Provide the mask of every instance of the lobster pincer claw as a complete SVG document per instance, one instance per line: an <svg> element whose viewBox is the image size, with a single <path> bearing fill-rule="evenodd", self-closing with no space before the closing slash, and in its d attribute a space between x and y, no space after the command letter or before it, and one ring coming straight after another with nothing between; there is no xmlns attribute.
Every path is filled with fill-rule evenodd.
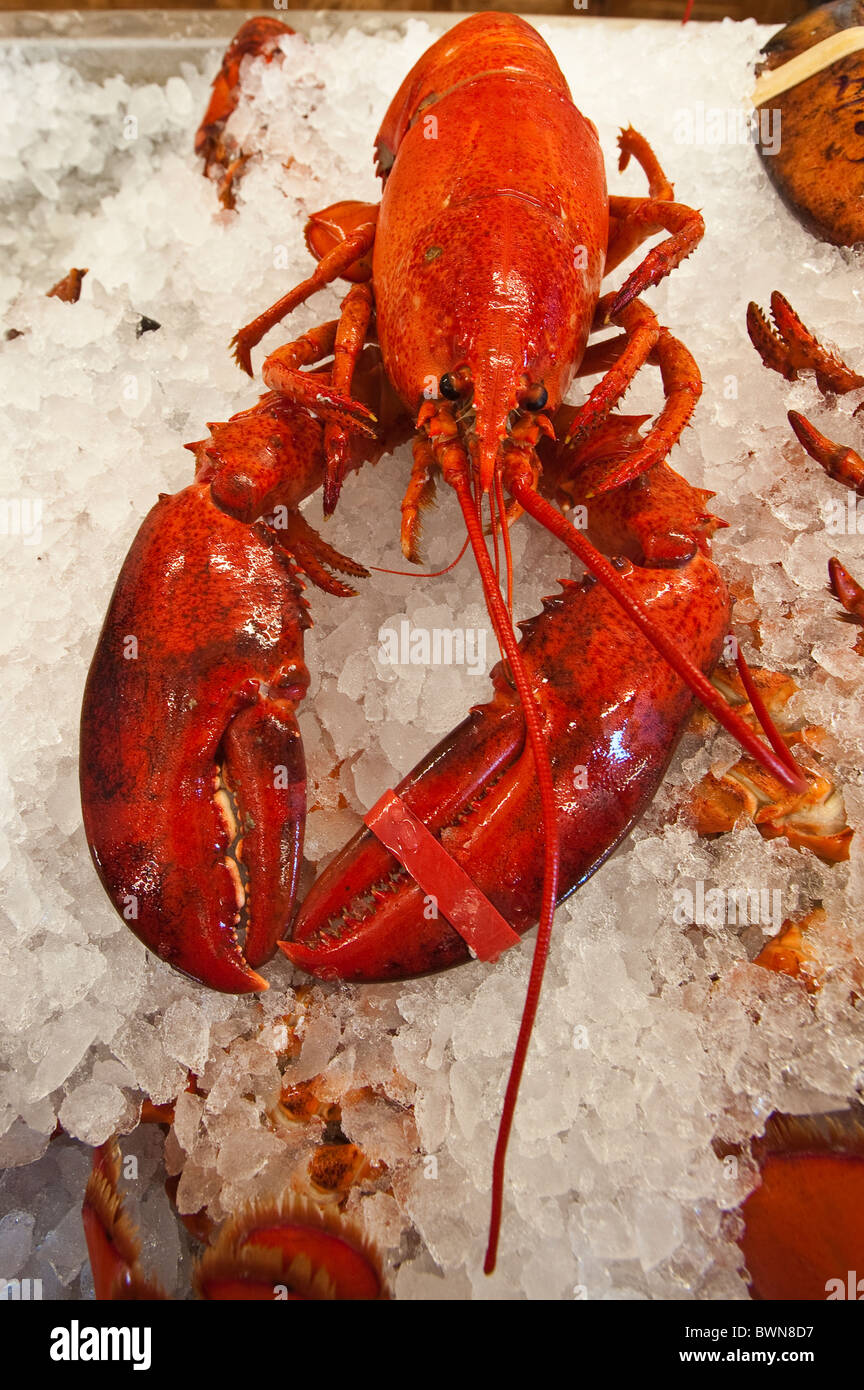
<svg viewBox="0 0 864 1390"><path fill-rule="evenodd" d="M267 988L256 969L271 956L292 915L301 859L305 812L305 766L295 710L309 683L303 656L303 634L309 622L296 571L268 525L237 520L214 505L208 484L198 481L174 496L163 496L144 521L121 571L88 676L82 713L80 772L85 831L96 867L115 908L146 946L179 970L210 987L227 992L249 992ZM245 955L237 936L245 929Z"/></svg>
<svg viewBox="0 0 864 1390"><path fill-rule="evenodd" d="M524 624L520 652L540 710L550 758L559 831L560 897L566 897L602 864L654 797L692 705L692 694L599 584L567 582L537 617ZM523 933L538 922L543 884L543 858L537 853L540 795L520 702L503 665L493 670L494 698L476 709L416 767L396 790L403 803L429 830L515 932ZM340 851L306 896L289 939L278 943L294 964L323 979L374 980L401 979L468 961L469 945L424 890L371 831L364 828ZM706 674L716 663L729 623L729 597L719 571L709 558L697 552L689 562L669 570L619 563L621 582Z"/></svg>

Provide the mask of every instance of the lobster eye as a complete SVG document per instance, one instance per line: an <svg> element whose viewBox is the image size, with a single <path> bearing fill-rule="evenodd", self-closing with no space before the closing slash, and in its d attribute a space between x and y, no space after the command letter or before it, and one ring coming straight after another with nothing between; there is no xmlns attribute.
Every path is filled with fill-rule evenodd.
<svg viewBox="0 0 864 1390"><path fill-rule="evenodd" d="M439 388L441 395L450 400L454 401L459 399L461 393L451 374L447 373L440 378Z"/></svg>
<svg viewBox="0 0 864 1390"><path fill-rule="evenodd" d="M522 403L524 409L535 411L539 411L545 408L548 401L548 392L543 384L536 384L528 389Z"/></svg>

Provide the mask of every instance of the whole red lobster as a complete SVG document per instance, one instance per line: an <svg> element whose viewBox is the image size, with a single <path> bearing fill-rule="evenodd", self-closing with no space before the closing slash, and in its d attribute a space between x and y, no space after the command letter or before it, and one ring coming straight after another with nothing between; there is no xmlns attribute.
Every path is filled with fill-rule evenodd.
<svg viewBox="0 0 864 1390"><path fill-rule="evenodd" d="M219 990L264 989L256 970L292 925L304 816L304 768L293 708L306 689L300 573L333 593L351 592L331 571L366 572L322 542L297 508L323 482L325 513L335 509L346 472L413 436L414 461L403 504L403 553L417 561L420 517L440 477L456 494L502 655L490 703L477 709L398 786L401 802L518 933L540 921L527 997L504 1104L495 1159L488 1271L495 1263L507 1140L542 981L555 905L601 865L653 798L696 695L759 761L791 789L803 784L789 752L767 722L769 748L735 715L708 680L729 627L729 596L708 549L717 522L704 509L709 494L692 488L663 462L691 415L702 385L694 360L639 298L693 250L704 231L700 214L680 204L646 141L630 128L620 135L621 169L634 156L648 177L648 197L608 197L596 129L578 111L550 50L531 26L512 15L486 14L465 19L436 42L407 76L386 115L375 147L384 190L380 206L342 201L310 219L306 241L319 262L313 274L236 335L236 359L249 372L251 349L293 309L340 276L352 282L339 318L272 352L262 370L270 394L196 445L197 480L174 498L162 498L141 529L120 576L90 673L83 712L81 758L85 826L93 856L111 898L144 943L178 968ZM368 828L351 841L315 884L281 947L294 963L323 978L394 980L468 960L469 944L444 915L429 915L423 889ZM589 571L514 635L508 526L522 509L562 541ZM612 414L635 374L649 360L660 369L666 401L655 422ZM666 233L615 293L600 297L602 278L656 232ZM601 378L581 405L561 404L575 375ZM215 159L229 102L223 70L220 119L202 126ZM588 533L573 527L563 510L584 505ZM588 347L590 333L610 325L620 332ZM243 160L224 156L228 186ZM493 529L494 563L484 533L485 511ZM235 935L245 926L245 959Z"/></svg>

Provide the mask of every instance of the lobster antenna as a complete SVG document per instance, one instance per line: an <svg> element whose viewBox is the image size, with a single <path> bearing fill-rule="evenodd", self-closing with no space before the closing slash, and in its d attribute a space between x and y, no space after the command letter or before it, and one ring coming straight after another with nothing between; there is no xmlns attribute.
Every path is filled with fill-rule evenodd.
<svg viewBox="0 0 864 1390"><path fill-rule="evenodd" d="M776 752L793 772L798 772L798 766L785 741L772 719L757 688L748 664L736 643L736 665L746 693L756 718Z"/></svg>
<svg viewBox="0 0 864 1390"><path fill-rule="evenodd" d="M502 1107L493 1163L490 1222L484 1272L491 1275L495 1267L501 1222L506 1155L520 1084L537 1010L549 948L557 895L559 867L558 829L551 767L538 711L506 606L494 575L476 506L463 466L458 472L454 469L450 479L457 494L480 576L489 612L500 644L506 655L523 710L527 735L531 746L540 794L544 845L544 874L540 916L524 1006Z"/></svg>
<svg viewBox="0 0 864 1390"><path fill-rule="evenodd" d="M373 571L402 577L421 578L440 577L454 569L464 556L470 542L466 539L456 558L440 571L426 572L418 570L404 571L371 565L367 567Z"/></svg>
<svg viewBox="0 0 864 1390"><path fill-rule="evenodd" d="M507 607L512 627L513 605L513 567L509 525L507 519L502 480L500 472L496 472L495 479L495 494L498 513L501 522L503 546L504 546L507 584Z"/></svg>
<svg viewBox="0 0 864 1390"><path fill-rule="evenodd" d="M495 511L491 493L489 497L490 515L490 529L493 536L495 554L494 577L494 591L500 595L500 570ZM474 476L473 481L474 495L478 525L482 536L483 527L482 496L480 492L479 478ZM499 628L493 616L492 623L500 659L506 663L508 659ZM484 594L487 604L487 611L491 613L489 596L484 583ZM484 538L483 545L483 551L488 557L488 551ZM508 619L508 627L512 627L512 619ZM468 539L471 544L470 533Z"/></svg>
<svg viewBox="0 0 864 1390"><path fill-rule="evenodd" d="M508 484L511 493L527 512L568 547L615 598L637 627L715 718L759 764L780 781L783 786L797 794L807 789L807 781L784 743L782 755L765 744L729 705L705 676L676 646L674 641L659 628L636 598L627 592L612 564L581 535L567 518L537 493L524 479L513 475ZM763 706L764 719L771 725L770 717Z"/></svg>
<svg viewBox="0 0 864 1390"><path fill-rule="evenodd" d="M490 526L493 541L494 557L494 571L496 584L500 590L500 563L498 529L495 505L495 495L492 491L488 494L489 500Z"/></svg>

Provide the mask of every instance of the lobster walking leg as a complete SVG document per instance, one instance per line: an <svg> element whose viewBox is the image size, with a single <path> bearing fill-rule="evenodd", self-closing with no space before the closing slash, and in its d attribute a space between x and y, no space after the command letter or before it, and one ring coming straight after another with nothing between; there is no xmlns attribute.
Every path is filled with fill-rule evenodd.
<svg viewBox="0 0 864 1390"><path fill-rule="evenodd" d="M619 170L624 171L633 155L649 178L649 198L610 197L610 220L605 269L608 274L658 229L678 228L674 236L653 250L617 293L605 296L598 304L593 327L600 328L612 323L625 329L621 338L587 348L578 375L585 375L598 370L605 373L582 407L570 415L566 443L573 450L581 448L620 400L640 368L651 357L660 367L667 404L639 453L631 458L626 475L612 475L605 485L612 488L663 460L677 441L701 393L701 377L695 362L685 348L657 323L655 314L637 298L641 288L657 281L694 248L705 231L700 214L672 202L674 190L647 141L631 127L621 132ZM667 207L662 217L656 210L658 203Z"/></svg>
<svg viewBox="0 0 864 1390"><path fill-rule="evenodd" d="M634 210L644 199L613 196L610 200L610 225L606 264L608 274L630 256L651 234L645 224L633 216ZM635 130L629 128L619 136L620 157L619 171L626 169L632 154L644 170L649 182L648 200L672 202L675 190L664 172L648 142Z"/></svg>
<svg viewBox="0 0 864 1390"><path fill-rule="evenodd" d="M637 299L616 315L615 321L626 328L619 338L588 346L577 370L578 376L614 371L621 376L621 385L616 395L615 385L601 383L605 415L623 394L636 372L648 357L643 347L650 341L652 348L659 332L655 316ZM633 210L646 200L612 196L609 201L609 231L604 272L609 273L630 256L652 233L649 226L633 216ZM649 180L649 201L673 201L674 189L647 140L631 126L619 134L619 172L626 170L632 155L640 165ZM607 316L616 296L610 294L598 303L594 328L605 327L611 320ZM574 431L572 438L586 439L580 428ZM593 407L586 417L591 418Z"/></svg>
<svg viewBox="0 0 864 1390"><path fill-rule="evenodd" d="M311 409L333 423L349 424L370 436L374 436L375 415L366 405L349 397L340 388L341 378L334 371L310 373L299 370L335 353L339 341L341 354L345 349L346 320L350 338L355 336L353 321L357 319L357 307L350 294L343 303L343 313L340 318L315 327L302 337L284 345L266 359L262 374L266 385L296 405ZM363 340L354 346L354 360L363 346ZM368 311L361 326L361 334L365 338L365 325L368 320ZM365 287L356 286L359 292Z"/></svg>
<svg viewBox="0 0 864 1390"><path fill-rule="evenodd" d="M686 206L661 199L641 199L625 200L620 198L613 201L611 206L623 225L625 233L638 232L640 240L664 230L671 233L666 239L651 249L639 266L632 272L616 295L610 317L611 318L635 298L658 283L692 253L704 234L704 223L700 213Z"/></svg>
<svg viewBox="0 0 864 1390"><path fill-rule="evenodd" d="M352 200L342 200L310 215L304 233L307 247L316 260L321 261L333 250L369 224L377 222L378 204ZM340 278L356 283L367 283L372 277L371 247L364 254L340 272Z"/></svg>
<svg viewBox="0 0 864 1390"><path fill-rule="evenodd" d="M600 374L605 375L618 364L622 353L630 340L630 335L625 332L613 337L587 346L582 360L574 375L578 378Z"/></svg>
<svg viewBox="0 0 864 1390"><path fill-rule="evenodd" d="M582 406L567 410L564 444L572 452L575 466L584 447L625 393L638 370L649 360L659 366L665 399L663 409L638 450L631 452L626 463L597 485L605 489L615 488L664 460L686 427L701 393L701 375L693 357L680 341L659 325L653 312L637 298L613 319L625 328L620 355L609 363L606 372ZM598 319L602 322L611 295L598 305ZM601 354L608 344L600 344L596 365L604 365L606 360Z"/></svg>
<svg viewBox="0 0 864 1390"><path fill-rule="evenodd" d="M601 484L603 491L616 488L646 472L666 458L689 422L702 391L702 379L696 362L683 343L665 329L661 329L651 360L660 368L664 397L664 406L645 437L639 450L634 453Z"/></svg>
<svg viewBox="0 0 864 1390"><path fill-rule="evenodd" d="M349 386L353 363L364 345L371 304L367 287L356 284L343 303L343 312L327 350L338 354L334 368L327 376L304 372L298 369L303 362L303 339L289 343L278 349L265 360L262 376L266 385L294 404L313 410L333 425L354 428L374 438L376 416L363 402L352 399L344 390L346 352L351 364L346 372ZM322 330L315 329L313 337Z"/></svg>
<svg viewBox="0 0 864 1390"><path fill-rule="evenodd" d="M334 390L350 398L353 376L358 358L364 347L373 307L371 290L365 282L354 284L343 302L339 329L334 347L334 363L332 375L332 385ZM339 424L331 422L326 425L324 438L325 456L325 476L323 494L323 509L326 516L332 515L338 501L348 462L349 435Z"/></svg>
<svg viewBox="0 0 864 1390"><path fill-rule="evenodd" d="M577 449L588 440L595 429L599 428L627 391L637 373L649 358L660 336L660 328L652 311L637 299L623 309L615 318L616 325L625 328L623 338L619 340L622 346L620 353L609 365L601 381L593 388L586 401L571 414L566 439L567 445ZM612 296L607 296L598 307L597 322L603 325ZM605 344L598 345L601 351L609 345Z"/></svg>
<svg viewBox="0 0 864 1390"><path fill-rule="evenodd" d="M670 201L674 200L674 188L661 166L655 153L645 138L631 126L620 132L618 139L619 151L619 172L624 172L628 166L631 157L635 158L645 173L649 183L649 198ZM607 252L607 271L613 268Z"/></svg>
<svg viewBox="0 0 864 1390"><path fill-rule="evenodd" d="M251 351L265 335L291 312L318 291L347 272L352 271L371 249L375 238L375 224L377 209L371 205L363 205L370 208L367 218L351 234L328 250L320 261L312 275L284 295L249 324L240 329L231 343L238 365L251 376Z"/></svg>

